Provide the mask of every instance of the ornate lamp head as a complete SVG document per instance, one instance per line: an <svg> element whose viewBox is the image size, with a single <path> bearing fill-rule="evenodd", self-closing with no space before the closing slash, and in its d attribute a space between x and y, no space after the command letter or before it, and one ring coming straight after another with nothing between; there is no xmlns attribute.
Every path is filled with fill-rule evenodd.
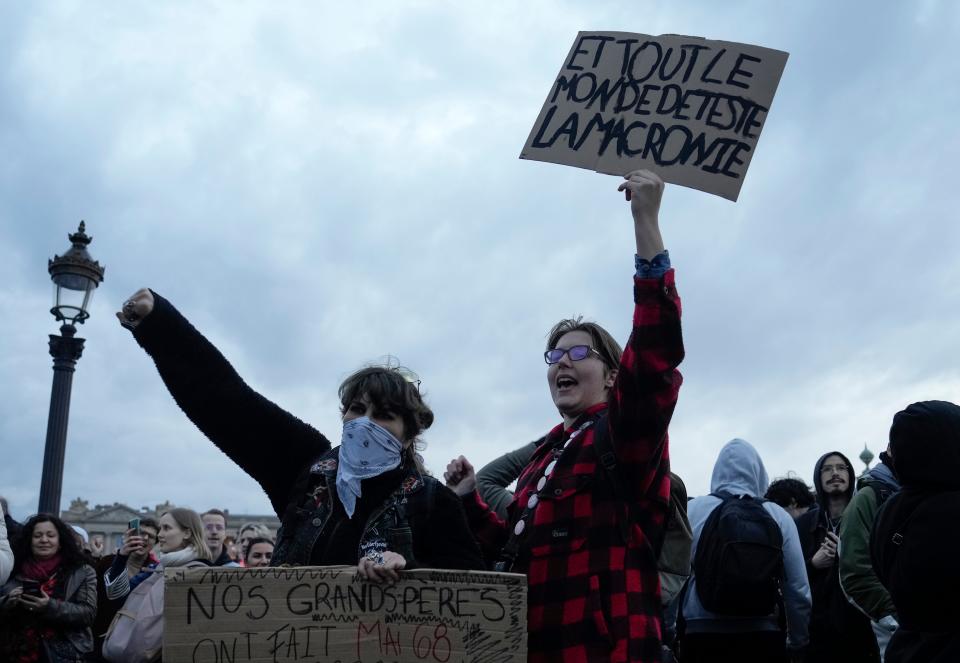
<svg viewBox="0 0 960 663"><path fill-rule="evenodd" d="M103 280L105 268L91 258L86 248L93 239L85 234L85 221L80 221L78 232L67 236L73 246L62 256L55 255L48 263L48 270L54 285L54 304L50 311L57 320L71 326L77 323L82 323L89 317L88 308L93 292Z"/></svg>

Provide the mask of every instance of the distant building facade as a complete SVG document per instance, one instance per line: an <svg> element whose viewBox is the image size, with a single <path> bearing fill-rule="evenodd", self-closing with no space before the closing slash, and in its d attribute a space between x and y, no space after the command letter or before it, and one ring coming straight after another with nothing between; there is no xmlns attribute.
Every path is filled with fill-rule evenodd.
<svg viewBox="0 0 960 663"><path fill-rule="evenodd" d="M122 545L122 539L131 519L149 517L159 520L160 515L176 506L168 502L157 505L153 508L143 507L138 510L121 503L115 503L111 505L96 505L90 510L88 502L78 497L71 501L69 509L61 512L61 518L67 523L81 527L86 530L91 538L102 537L105 544L103 553L110 554ZM227 516L227 535L236 537L239 529L242 525L251 522L262 524L268 527L275 536L280 524L280 520L273 515L234 514L224 509Z"/></svg>

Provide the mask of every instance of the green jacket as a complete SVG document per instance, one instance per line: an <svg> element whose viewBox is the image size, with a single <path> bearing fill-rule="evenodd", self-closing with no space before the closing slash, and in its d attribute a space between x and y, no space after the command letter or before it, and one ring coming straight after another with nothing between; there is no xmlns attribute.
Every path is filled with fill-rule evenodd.
<svg viewBox="0 0 960 663"><path fill-rule="evenodd" d="M843 514L840 529L839 570L841 586L849 601L873 620L878 621L889 615L896 617L895 606L886 588L881 584L872 567L870 548L870 536L873 524L880 507L877 492L872 486L865 484L862 478L858 481L858 489Z"/></svg>

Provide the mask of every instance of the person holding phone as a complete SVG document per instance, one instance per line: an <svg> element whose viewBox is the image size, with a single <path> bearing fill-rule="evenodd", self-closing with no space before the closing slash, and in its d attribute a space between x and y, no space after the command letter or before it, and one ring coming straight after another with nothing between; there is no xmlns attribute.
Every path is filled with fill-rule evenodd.
<svg viewBox="0 0 960 663"><path fill-rule="evenodd" d="M812 594L813 606L810 619L809 636L810 640L806 653L806 660L821 663L879 663L881 659L879 648L869 618L846 599L840 584L838 547L841 522L845 510L853 496L855 485L852 464L845 455L836 450L822 455L815 465L814 478L816 502L812 508L796 519Z"/></svg>
<svg viewBox="0 0 960 663"><path fill-rule="evenodd" d="M159 530L159 524L151 518L142 519L138 517L130 520L120 549L113 558L110 566L104 574L104 586L106 598L112 601L122 599L150 574L157 565L158 559L152 552Z"/></svg>
<svg viewBox="0 0 960 663"><path fill-rule="evenodd" d="M157 564L158 559L154 551L158 536L159 524L155 519L149 517L137 518L128 520L128 528L124 535L121 547L113 554L106 555L99 560L96 566L98 581L98 609L93 627L95 638L95 648L93 660L99 661L105 635L117 611L122 608L127 593L120 590L117 580L121 575L127 576L127 587L135 587L148 577ZM111 597L106 589L108 576L111 581ZM122 556L126 556L125 564Z"/></svg>
<svg viewBox="0 0 960 663"><path fill-rule="evenodd" d="M14 545L15 563L12 576L0 589L0 661L45 661L49 663L62 663L82 660L93 648L92 624L96 613L97 597L95 571L87 562L83 552L78 546L69 526L54 515L39 514L28 520Z"/></svg>

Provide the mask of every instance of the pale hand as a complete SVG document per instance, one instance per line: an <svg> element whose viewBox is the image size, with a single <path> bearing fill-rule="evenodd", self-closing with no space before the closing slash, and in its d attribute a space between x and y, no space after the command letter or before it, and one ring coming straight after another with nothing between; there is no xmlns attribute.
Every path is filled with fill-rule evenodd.
<svg viewBox="0 0 960 663"><path fill-rule="evenodd" d="M631 209L635 222L654 222L658 221L658 215L665 183L655 172L645 169L628 172L624 177L625 181L619 185L618 191L623 191L627 200L631 202Z"/></svg>
<svg viewBox="0 0 960 663"><path fill-rule="evenodd" d="M476 490L477 484L475 469L472 464L462 455L457 458L450 461L443 476L447 486L453 490L458 496L463 497L470 494Z"/></svg>
<svg viewBox="0 0 960 663"><path fill-rule="evenodd" d="M366 556L360 559L357 566L357 573L359 577L372 582L393 584L399 580L399 571L405 569L406 561L402 555L391 551L385 551L375 559Z"/></svg>
<svg viewBox="0 0 960 663"><path fill-rule="evenodd" d="M659 227L659 210L664 187L662 179L651 171L644 169L629 172L625 177L625 181L619 185L618 190L623 191L630 202L634 225L637 256L650 261L665 249Z"/></svg>
<svg viewBox="0 0 960 663"><path fill-rule="evenodd" d="M144 318L148 316L153 310L155 301L152 293L147 288L142 288L129 297L122 306L121 310L116 313L116 315L122 325L132 330L136 328Z"/></svg>
<svg viewBox="0 0 960 663"><path fill-rule="evenodd" d="M132 554L138 554L144 552L145 546L145 542L143 538L136 534L136 530L132 529L128 529L124 536L123 544L120 550L120 555L129 556Z"/></svg>
<svg viewBox="0 0 960 663"><path fill-rule="evenodd" d="M811 560L811 564L818 569L825 569L832 565L836 559L837 555L837 546L838 540L836 535L829 531L820 548Z"/></svg>

